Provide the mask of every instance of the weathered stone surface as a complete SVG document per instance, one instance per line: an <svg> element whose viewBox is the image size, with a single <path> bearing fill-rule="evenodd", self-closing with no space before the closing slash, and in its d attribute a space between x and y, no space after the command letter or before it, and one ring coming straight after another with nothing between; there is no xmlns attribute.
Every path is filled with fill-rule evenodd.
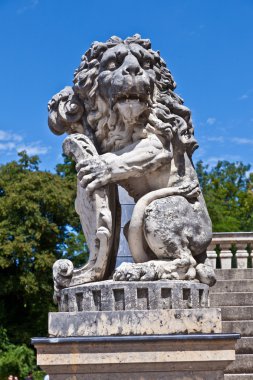
<svg viewBox="0 0 253 380"><path fill-rule="evenodd" d="M253 306L253 292L242 293L238 292L222 293L211 293L210 296L210 303L213 307L232 306L238 306L236 307L243 306Z"/></svg>
<svg viewBox="0 0 253 380"><path fill-rule="evenodd" d="M253 269L232 269L230 270L216 270L216 275L218 279L217 283L212 289L210 296L211 302L211 306L221 307L223 332L237 332L242 334L242 338L236 342L236 361L228 367L229 375L225 375L225 380L253 379L253 371L251 371L253 350L253 305L252 300L253 294L252 290L253 278ZM247 376L244 372L248 372Z"/></svg>
<svg viewBox="0 0 253 380"><path fill-rule="evenodd" d="M108 272L111 272L111 268L115 268L116 256L120 227L120 215L118 203L117 192L114 185L109 185L97 190L91 195L78 182L77 187L77 197L75 205L76 210L79 215L83 230L90 250L89 261L84 267L78 269L74 269L72 263L68 260L62 259L55 262L53 267L54 289L55 291L54 298L58 303L59 292L62 288L95 281L101 280L105 277L108 277ZM98 154L94 146L88 137L84 135L79 134L71 139L66 139L64 143L64 152L74 157L76 161L81 160L91 160L94 162L98 159Z"/></svg>
<svg viewBox="0 0 253 380"><path fill-rule="evenodd" d="M230 373L234 374L239 373L239 374L244 373L253 373L253 355L251 354L247 354L239 355L241 354L236 354L236 360L229 365L226 369L226 373Z"/></svg>
<svg viewBox="0 0 253 380"><path fill-rule="evenodd" d="M49 335L54 336L77 336L158 334L173 333L204 333L221 332L221 317L219 309L206 309L209 305L207 285L188 281L181 281L129 282L116 282L109 280L60 290L59 313L49 313Z"/></svg>
<svg viewBox="0 0 253 380"><path fill-rule="evenodd" d="M194 308L207 308L209 305L208 292L209 288L206 284L192 283L189 281L164 281L120 282L116 282L109 280L107 281L99 282L65 289L61 290L59 297L59 311L65 312L80 311L102 311L135 310L183 309Z"/></svg>
<svg viewBox="0 0 253 380"><path fill-rule="evenodd" d="M113 272L120 232L119 209L116 186L121 185L136 202L130 222L125 228L125 232L131 253L136 263L145 263L151 260L160 261L161 265L152 265L153 280L161 278L161 266L166 266L163 275L168 279L198 280L211 286L215 283L214 271L206 255L206 250L212 238L211 223L201 191L191 157L198 145L195 139L190 110L183 105L183 100L174 92L176 85L159 52L152 51L150 41L135 35L124 40L114 36L104 43L94 42L91 47L82 57L81 63L74 75L74 87L67 87L53 97L49 104L49 126L55 134L69 133L64 143L64 153L74 158L78 175L78 182L76 206L90 250L90 258L87 265L79 269L73 269L68 262L56 263L54 267L55 295L57 299L61 288L108 279ZM114 279L123 278L126 282L136 271L134 266L128 266L128 272L117 269ZM123 221L128 222L130 208L123 210ZM148 264L148 277L150 272Z"/></svg>
<svg viewBox="0 0 253 380"><path fill-rule="evenodd" d="M164 334L178 334L183 333L187 334L196 333L221 333L221 318L220 309L209 309L197 309L147 310L116 311L112 312L108 311L92 312L63 312L49 313L49 326L48 330L49 336L54 337L89 336L126 335L141 335Z"/></svg>
<svg viewBox="0 0 253 380"><path fill-rule="evenodd" d="M60 374L51 376L54 380L118 380L166 380L224 380L223 371L211 371L199 371L195 372L191 371L184 372L180 371L176 371L172 373L164 372L153 372L145 373L141 372L129 373L124 373L120 372L116 373L100 374L102 373L92 374L78 374L74 376L68 376ZM244 380L253 380L249 377ZM242 380L240 378L235 380Z"/></svg>
<svg viewBox="0 0 253 380"><path fill-rule="evenodd" d="M233 320L235 321L226 321L222 322L222 330L224 333L228 333L232 331L240 334L243 336L253 336L253 320L247 320L239 321Z"/></svg>
<svg viewBox="0 0 253 380"><path fill-rule="evenodd" d="M96 380L107 379L118 379L121 373L123 379L143 380L166 379L191 380L214 380L222 379L222 373L224 369L235 357L234 350L235 338L230 335L210 334L212 335L177 335L153 336L119 337L69 338L33 339L33 343L36 347L40 367L52 376L53 380L92 379Z"/></svg>
<svg viewBox="0 0 253 380"><path fill-rule="evenodd" d="M210 289L211 293L230 292L253 292L253 276L252 279L224 280L220 280Z"/></svg>
<svg viewBox="0 0 253 380"><path fill-rule="evenodd" d="M217 280L238 280L249 279L253 279L253 269L231 269L227 270L217 269L216 268L215 273Z"/></svg>
<svg viewBox="0 0 253 380"><path fill-rule="evenodd" d="M240 337L242 338L238 340L236 344L236 353L239 354L253 354L253 337Z"/></svg>
<svg viewBox="0 0 253 380"><path fill-rule="evenodd" d="M154 281L163 279L170 280L185 280L199 282L207 283L211 286L215 281L213 274L213 270L210 266L203 264L199 264L194 269L195 261L193 258L186 257L183 259L176 259L171 261L167 260L152 260L142 263L135 263L123 262L116 270L113 276L113 281ZM196 273L199 280L195 279Z"/></svg>
<svg viewBox="0 0 253 380"><path fill-rule="evenodd" d="M253 373L249 373L247 374L225 374L224 379L225 380L252 380L253 378Z"/></svg>
<svg viewBox="0 0 253 380"><path fill-rule="evenodd" d="M221 310L222 312L222 320L225 321L230 321L249 320L253 320L253 306L242 306L238 307L230 306L224 307L223 306Z"/></svg>

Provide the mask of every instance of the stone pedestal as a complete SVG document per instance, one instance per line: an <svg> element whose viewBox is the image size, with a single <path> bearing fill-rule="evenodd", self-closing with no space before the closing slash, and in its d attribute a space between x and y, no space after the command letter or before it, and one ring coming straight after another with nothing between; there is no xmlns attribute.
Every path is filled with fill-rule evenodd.
<svg viewBox="0 0 253 380"><path fill-rule="evenodd" d="M161 281L115 282L111 280L62 289L59 298L59 312L49 314L49 338L34 338L32 342L37 350L37 364L50 375L50 380L168 380L218 380L224 378L223 373L227 365L235 359L235 339L240 338L238 334L221 334L221 309L209 308L208 286L197 282L159 280Z"/></svg>
<svg viewBox="0 0 253 380"><path fill-rule="evenodd" d="M199 333L221 333L221 316L220 309L208 308L209 304L208 293L209 287L204 284L181 281L170 281L162 280L150 282L123 282L106 281L88 284L62 290L59 302L59 312L49 314L49 336L54 337L88 336L162 334Z"/></svg>
<svg viewBox="0 0 253 380"><path fill-rule="evenodd" d="M235 358L234 345L240 334L204 334L200 335L171 335L90 337L54 338L35 338L31 341L37 350L37 364L50 375L50 380L155 380L219 380L224 379L223 371Z"/></svg>

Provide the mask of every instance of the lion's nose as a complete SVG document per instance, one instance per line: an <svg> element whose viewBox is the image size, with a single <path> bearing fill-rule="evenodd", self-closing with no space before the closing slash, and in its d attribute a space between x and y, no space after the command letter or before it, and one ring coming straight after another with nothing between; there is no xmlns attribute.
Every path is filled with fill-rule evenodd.
<svg viewBox="0 0 253 380"><path fill-rule="evenodd" d="M123 75L131 75L133 76L140 75L144 72L143 71L138 61L135 57L130 55L131 56L127 56L124 62L123 68L122 71Z"/></svg>

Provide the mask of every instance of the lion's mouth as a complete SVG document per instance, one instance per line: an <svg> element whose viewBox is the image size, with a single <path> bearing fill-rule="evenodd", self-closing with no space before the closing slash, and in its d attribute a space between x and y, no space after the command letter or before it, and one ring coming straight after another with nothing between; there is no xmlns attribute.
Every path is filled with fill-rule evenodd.
<svg viewBox="0 0 253 380"><path fill-rule="evenodd" d="M126 123L127 120L128 124L132 124L141 118L143 119L143 117L147 118L149 113L150 107L149 94L124 94L117 97L113 99L112 107L113 112L118 112Z"/></svg>
<svg viewBox="0 0 253 380"><path fill-rule="evenodd" d="M113 107L116 103L135 103L135 102L139 103L143 103L147 105L151 104L150 103L150 94L148 93L146 94L127 94L114 96L112 99L112 103Z"/></svg>

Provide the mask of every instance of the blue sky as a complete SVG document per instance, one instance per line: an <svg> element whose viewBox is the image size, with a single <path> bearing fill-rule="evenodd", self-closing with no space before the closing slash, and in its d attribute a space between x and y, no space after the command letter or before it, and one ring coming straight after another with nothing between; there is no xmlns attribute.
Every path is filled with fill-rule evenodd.
<svg viewBox="0 0 253 380"><path fill-rule="evenodd" d="M64 138L55 136L47 128L47 103L50 97L67 85L71 85L74 70L79 64L81 55L86 51L93 40L104 41L112 35L117 35L124 38L139 32L143 37L151 39L153 49L160 50L178 85L176 92L184 98L186 104L192 111L196 134L200 147L194 154L195 161L199 159L214 166L218 159L223 159L253 164L253 103L253 0L161 0L157 1L119 0L96 1L72 0L0 0L0 30L1 62L0 78L1 88L0 147L0 164L17 158L17 150L27 149L28 153L39 155L42 161L42 169L52 170L61 159L61 144Z"/></svg>

